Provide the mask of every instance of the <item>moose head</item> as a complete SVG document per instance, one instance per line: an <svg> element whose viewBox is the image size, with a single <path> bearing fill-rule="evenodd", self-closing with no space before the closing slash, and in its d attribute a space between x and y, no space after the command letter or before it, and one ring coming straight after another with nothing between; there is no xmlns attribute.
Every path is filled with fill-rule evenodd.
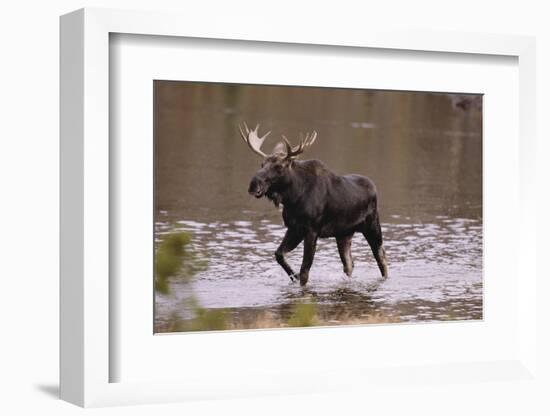
<svg viewBox="0 0 550 416"><path fill-rule="evenodd" d="M260 168L251 179L248 190L249 194L259 198L263 196L267 196L277 204L276 195L290 183L290 172L292 168L293 160L295 159L309 147L313 144L317 136L317 132L307 133L305 137L301 135L299 145L293 147L284 135L282 137L284 142L280 142L276 144L271 154L265 154L261 149L262 144L271 132L270 131L260 137L258 134L259 124L257 124L254 130L250 130L244 122L243 126L239 126L241 137L254 153L260 155L263 159Z"/></svg>

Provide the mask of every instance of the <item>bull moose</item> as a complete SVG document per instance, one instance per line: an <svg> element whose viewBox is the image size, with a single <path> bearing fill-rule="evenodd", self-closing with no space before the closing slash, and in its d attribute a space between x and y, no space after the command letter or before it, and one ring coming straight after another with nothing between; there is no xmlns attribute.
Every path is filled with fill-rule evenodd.
<svg viewBox="0 0 550 416"><path fill-rule="evenodd" d="M242 138L251 150L263 158L260 169L255 173L249 184L248 193L257 198L266 197L277 206L283 205L282 217L287 230L282 242L275 252L275 259L292 280L299 279L301 286L306 285L315 254L317 238L335 237L344 272L351 277L354 264L351 254L352 235L356 232L361 232L370 246L383 278L387 277L388 271L377 204L377 192L374 183L367 177L355 174L341 176L334 173L318 160L296 160L296 158L315 142L317 135L316 131L301 138L299 145L293 147L286 137L282 136L283 142L278 142L269 156L260 149L269 132L261 137L258 135L259 123L253 131L244 123L239 128ZM303 240L304 251L300 274L296 275L285 259L285 255L297 247Z"/></svg>

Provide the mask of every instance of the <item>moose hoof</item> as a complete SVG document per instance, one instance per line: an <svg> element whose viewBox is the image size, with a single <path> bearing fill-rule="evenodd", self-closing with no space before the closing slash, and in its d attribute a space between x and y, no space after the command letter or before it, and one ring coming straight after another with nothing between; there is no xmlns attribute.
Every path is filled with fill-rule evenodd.
<svg viewBox="0 0 550 416"><path fill-rule="evenodd" d="M307 284L309 276L307 275L305 275L301 274L300 277L300 284L301 286L305 286Z"/></svg>
<svg viewBox="0 0 550 416"><path fill-rule="evenodd" d="M293 273L289 275L289 277L292 283L293 282L294 282L299 279L299 275L298 275L294 273Z"/></svg>

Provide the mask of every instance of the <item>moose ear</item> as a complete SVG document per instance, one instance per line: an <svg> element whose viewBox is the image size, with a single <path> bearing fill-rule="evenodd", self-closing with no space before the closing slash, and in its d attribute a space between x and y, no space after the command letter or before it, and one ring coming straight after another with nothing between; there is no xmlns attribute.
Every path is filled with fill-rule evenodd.
<svg viewBox="0 0 550 416"><path fill-rule="evenodd" d="M278 142L275 146L272 152L273 155L281 156L282 157L286 157L287 152L286 151L286 147L284 143L282 142Z"/></svg>

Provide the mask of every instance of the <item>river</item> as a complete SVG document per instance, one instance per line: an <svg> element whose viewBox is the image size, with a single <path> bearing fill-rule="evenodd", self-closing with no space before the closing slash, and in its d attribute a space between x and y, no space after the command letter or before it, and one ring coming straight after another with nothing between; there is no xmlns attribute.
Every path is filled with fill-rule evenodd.
<svg viewBox="0 0 550 416"><path fill-rule="evenodd" d="M155 240L158 245L167 234L186 232L192 235L185 262L196 262L200 267L184 267L169 280L169 293L155 293L155 332L168 332L202 328L184 325L194 319L199 305L201 311L222 311L228 329L286 326L300 304L314 304L318 325L483 319L482 127L481 97L456 94L196 83L157 81L155 85L156 176L155 181ZM316 130L319 138L303 158L320 159L337 174L358 173L372 178L379 191L379 207L389 268L389 278L381 281L375 261L362 234L354 235L352 251L355 261L353 276L349 278L343 273L334 239L320 239L307 288L292 283L274 259L274 253L285 232L280 210L264 199L259 200L247 195L248 183L261 162L239 138L237 127L242 119L251 124L262 122L260 132L273 130L264 147L267 153L283 134L295 141L300 132ZM302 253L302 244L287 257L294 269L299 269Z"/></svg>

